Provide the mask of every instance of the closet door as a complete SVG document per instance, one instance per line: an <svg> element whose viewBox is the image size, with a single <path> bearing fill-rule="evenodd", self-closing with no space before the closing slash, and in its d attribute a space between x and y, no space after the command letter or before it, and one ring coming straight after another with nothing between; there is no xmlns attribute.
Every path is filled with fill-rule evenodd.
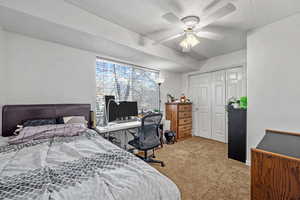
<svg viewBox="0 0 300 200"><path fill-rule="evenodd" d="M199 136L199 106L200 98L198 94L198 92L200 89L199 85L198 84L198 77L197 75L193 75L189 77L189 86L188 95L193 104L192 109L192 121L193 119L192 126L192 134L195 136Z"/></svg>
<svg viewBox="0 0 300 200"><path fill-rule="evenodd" d="M195 136L198 136L207 138L211 138L212 134L211 133L211 74L207 73L207 74L196 75L190 77L190 82L189 87L190 89L189 94L192 100L193 104L193 132Z"/></svg>
<svg viewBox="0 0 300 200"><path fill-rule="evenodd" d="M221 71L213 72L212 75L212 139L222 142L226 142L226 117L225 104L226 100L225 98L226 78L225 71L223 70Z"/></svg>

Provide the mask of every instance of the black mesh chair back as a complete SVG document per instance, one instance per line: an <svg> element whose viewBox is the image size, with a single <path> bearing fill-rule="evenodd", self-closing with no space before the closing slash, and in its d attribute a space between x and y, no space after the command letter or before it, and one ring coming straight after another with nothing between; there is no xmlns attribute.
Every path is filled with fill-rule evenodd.
<svg viewBox="0 0 300 200"><path fill-rule="evenodd" d="M142 123L141 130L139 138L140 148L143 149L152 149L160 145L161 143L160 141L159 126L161 122L162 118L162 114L158 113L159 114L155 113L154 114L150 114L143 117L141 123Z"/></svg>
<svg viewBox="0 0 300 200"><path fill-rule="evenodd" d="M159 160L154 160L155 156L154 154L155 148L161 145L161 140L159 132L159 128L162 118L162 114L148 114L142 118L141 124L141 128L139 129L138 136L137 136L133 134L134 137L135 138L128 143L137 149L144 151L144 157L141 156L137 154L135 155L138 157L149 163L159 163L163 167L165 166L164 162ZM148 154L147 155L148 150L152 150L151 149L153 150L153 154L151 156L147 156Z"/></svg>

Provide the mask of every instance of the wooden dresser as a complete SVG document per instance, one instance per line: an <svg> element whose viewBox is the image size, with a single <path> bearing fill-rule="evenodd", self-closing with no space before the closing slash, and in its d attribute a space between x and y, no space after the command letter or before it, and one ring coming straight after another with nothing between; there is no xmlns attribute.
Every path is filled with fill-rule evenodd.
<svg viewBox="0 0 300 200"><path fill-rule="evenodd" d="M281 131L267 130L266 134L257 147L251 150L251 200L296 200L300 199L300 134L296 133L283 132Z"/></svg>
<svg viewBox="0 0 300 200"><path fill-rule="evenodd" d="M176 132L177 136L177 139L180 139L192 136L192 104L190 103L166 103L165 107L166 109L166 120L170 120L171 122L171 130Z"/></svg>

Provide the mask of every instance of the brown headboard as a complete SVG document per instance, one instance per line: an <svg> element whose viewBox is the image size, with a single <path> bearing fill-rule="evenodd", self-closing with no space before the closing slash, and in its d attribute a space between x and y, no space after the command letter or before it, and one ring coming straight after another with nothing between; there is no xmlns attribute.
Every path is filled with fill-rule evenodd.
<svg viewBox="0 0 300 200"><path fill-rule="evenodd" d="M38 105L7 105L3 106L2 115L2 136L6 137L12 135L15 130L17 125L21 125L24 121L34 119L39 119L54 118L62 116L85 116L89 126L91 125L91 119L90 114L91 108L90 104L42 104Z"/></svg>

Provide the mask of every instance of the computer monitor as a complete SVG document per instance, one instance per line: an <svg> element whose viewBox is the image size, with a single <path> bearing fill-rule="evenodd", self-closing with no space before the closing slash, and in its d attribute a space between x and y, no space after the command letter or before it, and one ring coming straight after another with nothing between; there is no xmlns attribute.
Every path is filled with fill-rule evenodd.
<svg viewBox="0 0 300 200"><path fill-rule="evenodd" d="M138 107L137 102L127 102L127 116L138 116Z"/></svg>
<svg viewBox="0 0 300 200"><path fill-rule="evenodd" d="M120 102L120 103L118 107L118 111L117 114L118 118L122 118L127 117L136 116L138 115L138 111L137 102L124 101Z"/></svg>

